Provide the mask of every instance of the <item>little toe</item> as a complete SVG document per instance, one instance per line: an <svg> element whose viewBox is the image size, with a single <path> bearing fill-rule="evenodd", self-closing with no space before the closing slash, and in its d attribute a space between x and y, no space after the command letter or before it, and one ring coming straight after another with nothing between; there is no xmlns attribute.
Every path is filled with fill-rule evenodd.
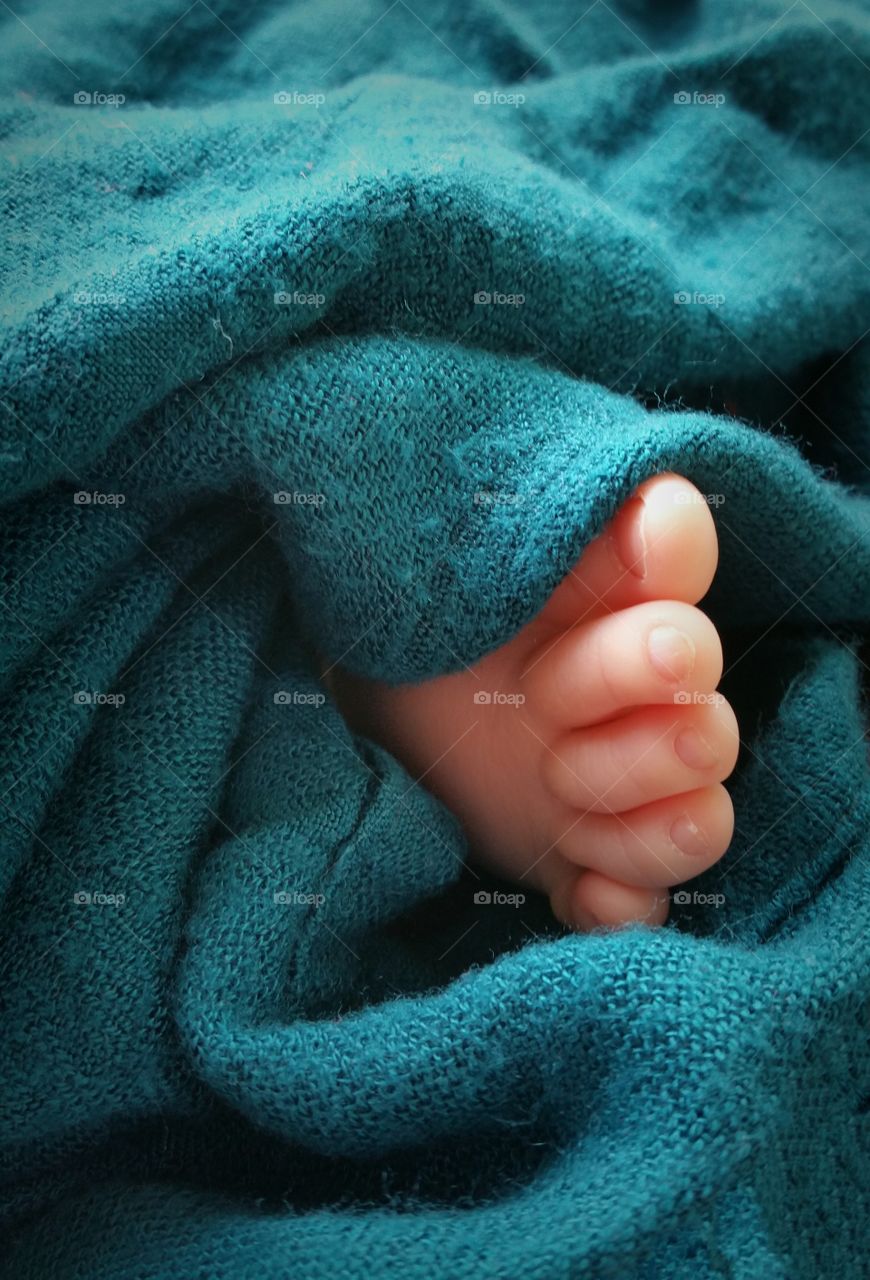
<svg viewBox="0 0 870 1280"><path fill-rule="evenodd" d="M602 928L613 929L636 923L642 923L652 927L660 926L667 918L669 902L667 893L624 884L595 871L578 872L572 868L559 878L550 899L552 910L557 919L569 928L584 932Z"/></svg>
<svg viewBox="0 0 870 1280"><path fill-rule="evenodd" d="M690 481L669 472L649 478L622 507L602 535L589 544L577 565L556 589L538 620L558 630L635 603L662 598L696 604L708 591L717 566L718 552L716 529L707 500Z"/></svg>

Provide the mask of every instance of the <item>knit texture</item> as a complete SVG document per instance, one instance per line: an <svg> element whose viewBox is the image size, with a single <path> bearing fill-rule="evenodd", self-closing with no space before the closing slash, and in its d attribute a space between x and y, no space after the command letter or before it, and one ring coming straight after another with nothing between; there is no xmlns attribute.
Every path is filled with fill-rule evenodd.
<svg viewBox="0 0 870 1280"><path fill-rule="evenodd" d="M373 1277L858 1279L867 1244L870 805L864 698L870 601L869 149L870 23L861 4L507 0L207 0L23 0L0 10L4 199L0 563L3 580L0 1132L4 1274L17 1280ZM348 732L318 677L322 660L392 680L421 678L472 663L524 625L639 481L672 467L710 499L721 543L720 573L705 606L725 636L726 682L746 743L732 786L738 827L727 857L677 898L665 929L567 936L537 898L519 908L474 900L495 885L468 867L459 826L387 753Z"/></svg>

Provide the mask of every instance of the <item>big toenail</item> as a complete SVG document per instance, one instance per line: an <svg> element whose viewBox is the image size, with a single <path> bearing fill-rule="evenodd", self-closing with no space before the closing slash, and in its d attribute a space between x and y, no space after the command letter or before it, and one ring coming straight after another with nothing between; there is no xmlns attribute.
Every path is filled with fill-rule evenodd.
<svg viewBox="0 0 870 1280"><path fill-rule="evenodd" d="M644 529L646 507L641 497L634 497L625 504L616 520L614 531L616 547L620 560L628 571L641 580L646 576L646 541Z"/></svg>
<svg viewBox="0 0 870 1280"><path fill-rule="evenodd" d="M691 857L710 853L710 844L706 835L692 820L687 814L683 814L675 820L670 829L670 837L677 849Z"/></svg>
<svg viewBox="0 0 870 1280"><path fill-rule="evenodd" d="M702 770L710 768L718 762L719 756L695 727L687 727L680 732L674 741L674 746L676 753L683 762L692 769Z"/></svg>
<svg viewBox="0 0 870 1280"><path fill-rule="evenodd" d="M691 673L694 666L696 652L694 643L689 635L672 626L661 625L654 628L648 637L648 649L651 661L657 672L669 681L684 682Z"/></svg>

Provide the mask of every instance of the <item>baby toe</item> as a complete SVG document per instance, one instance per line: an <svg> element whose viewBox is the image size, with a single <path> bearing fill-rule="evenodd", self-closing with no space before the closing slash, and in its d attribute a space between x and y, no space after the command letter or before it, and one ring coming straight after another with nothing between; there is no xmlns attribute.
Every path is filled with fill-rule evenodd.
<svg viewBox="0 0 870 1280"><path fill-rule="evenodd" d="M668 894L624 884L595 871L574 872L564 875L550 900L553 912L557 919L569 928L583 932L590 932L597 929L612 929L640 923L653 927L660 926L667 918L669 902Z"/></svg>

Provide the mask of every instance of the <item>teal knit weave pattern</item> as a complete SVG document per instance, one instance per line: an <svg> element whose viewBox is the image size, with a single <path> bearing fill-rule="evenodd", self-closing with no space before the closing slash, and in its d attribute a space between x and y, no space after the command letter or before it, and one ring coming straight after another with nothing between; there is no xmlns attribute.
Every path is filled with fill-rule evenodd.
<svg viewBox="0 0 870 1280"><path fill-rule="evenodd" d="M405 1279L858 1280L864 1273L868 1212L870 783L865 702L870 614L870 135L870 16L862 3L647 0L261 0L21 0L2 6L3 338L0 350L3 846L0 868L0 1213L3 1275L19 1280ZM525 624L638 483L673 468L707 494L720 536L720 571L705 606L725 638L726 683L745 742L732 784L738 830L723 862L678 893L666 928L568 936L541 902L481 902L497 886L469 864L457 822L385 752L347 730L320 679L323 661L391 680L420 679L474 662Z"/></svg>

